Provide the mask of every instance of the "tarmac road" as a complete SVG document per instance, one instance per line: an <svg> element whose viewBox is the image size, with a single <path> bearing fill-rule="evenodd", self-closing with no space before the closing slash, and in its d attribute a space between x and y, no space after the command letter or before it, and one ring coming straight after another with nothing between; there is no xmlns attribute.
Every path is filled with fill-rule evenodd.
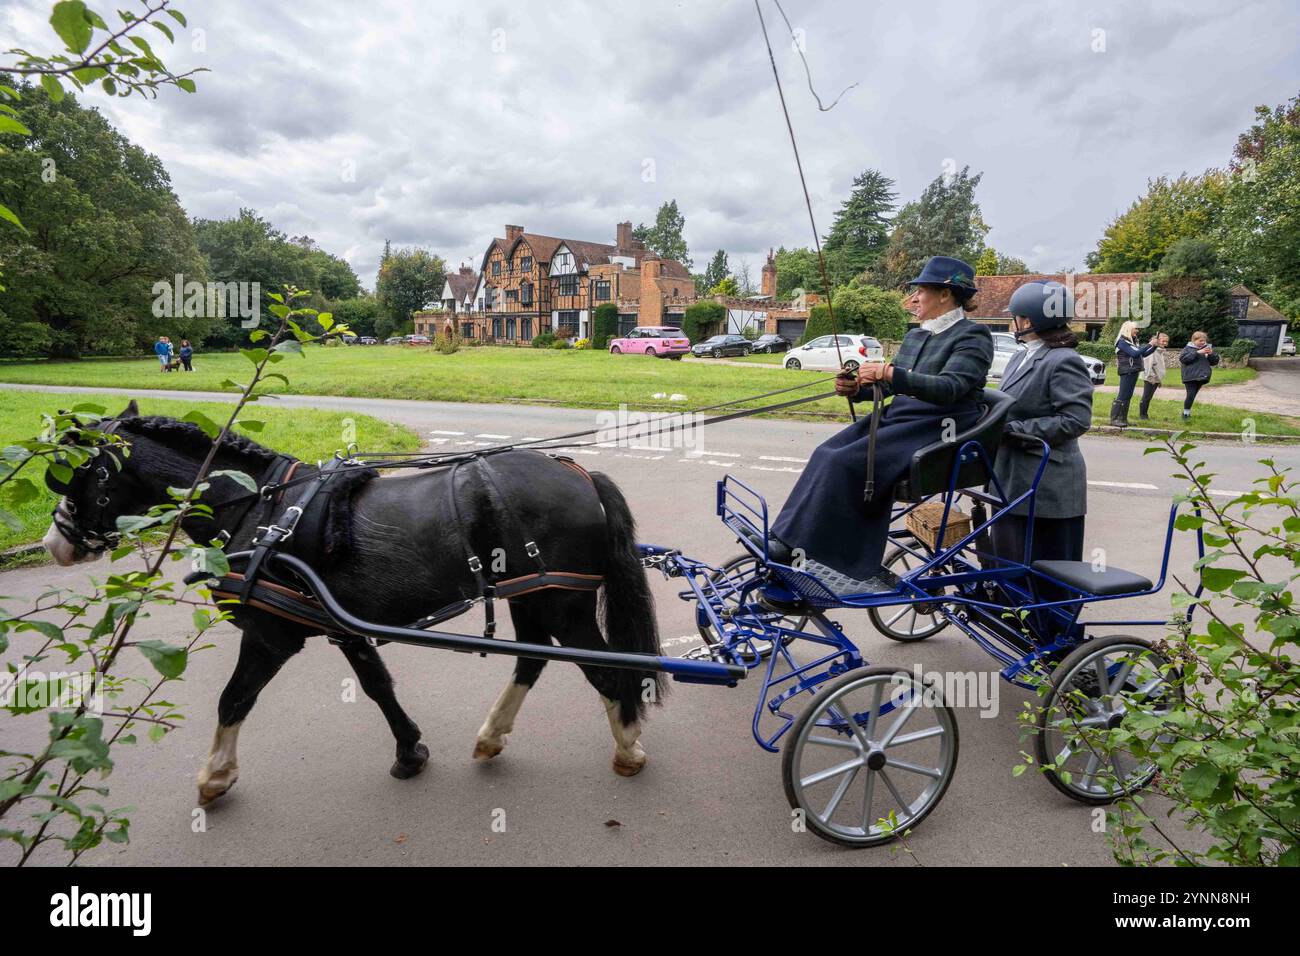
<svg viewBox="0 0 1300 956"><path fill-rule="evenodd" d="M424 730L432 759L423 775L403 782L389 777L393 742L375 705L346 698L351 671L340 653L322 641L308 645L263 692L240 737L240 781L225 799L198 813L194 775L207 756L218 696L237 656L237 631L223 626L214 648L194 657L184 681L168 693L189 716L183 729L123 753L110 780L113 806L135 805L131 844L97 849L86 863L156 865L548 864L913 865L906 852L842 850L792 829L777 756L760 751L749 735L757 681L731 689L675 684L664 708L654 710L642 739L650 761L639 777L621 778L611 771L612 744L601 705L576 668L552 663L528 699L503 754L487 764L470 760L476 731L512 671L512 661L389 645L381 651L398 681L399 699ZM1090 809L1069 801L1033 773L1011 777L1022 747L1015 715L1029 695L998 681L993 660L950 628L921 644L899 645L876 634L863 611L834 614L872 663L918 664L928 671L982 672L998 695L993 716L972 707L958 711L961 751L954 782L940 806L907 842L924 865L1102 865L1112 859ZM725 472L739 474L779 506L809 452L837 426L751 419L710 430L703 452L587 447L574 455L586 467L608 473L620 484L639 518L639 539L673 546L715 563L740 550L713 515L714 483ZM1090 471L1088 548L1105 547L1110 563L1156 576L1173 483L1163 456L1143 456L1140 442L1092 438L1084 443ZM595 427L595 412L526 406L486 406L289 396L282 404L351 408L415 426L437 446L454 449ZM102 565L25 568L0 575L0 594L29 599L52 585L72 586L108 569ZM698 643L690 606L677 598L677 584L652 575L666 653L681 653ZM1249 487L1255 458L1296 456L1291 448L1219 444L1207 447L1224 493ZM188 627L188 611L168 608L139 626L138 637L177 640ZM1091 617L1164 618L1169 588L1162 594L1110 609L1103 604ZM1179 534L1170 568L1185 575L1195 555L1191 536ZM45 729L42 718L24 718L23 742L33 744ZM480 631L478 614L458 621L468 634Z"/></svg>

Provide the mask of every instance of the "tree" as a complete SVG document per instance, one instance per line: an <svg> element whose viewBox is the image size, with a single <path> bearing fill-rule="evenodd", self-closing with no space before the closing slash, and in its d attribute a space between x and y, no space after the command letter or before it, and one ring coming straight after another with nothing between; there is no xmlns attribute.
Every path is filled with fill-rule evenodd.
<svg viewBox="0 0 1300 956"><path fill-rule="evenodd" d="M720 331L727 315L727 309L719 303L709 300L703 300L692 304L685 309L683 317L683 330L691 342L697 343Z"/></svg>
<svg viewBox="0 0 1300 956"><path fill-rule="evenodd" d="M381 308L378 302L373 296L365 295L332 302L330 310L334 317L334 322L344 324L357 336L376 336L378 320L381 314Z"/></svg>
<svg viewBox="0 0 1300 956"><path fill-rule="evenodd" d="M696 286L697 294L703 294L714 287L727 278L730 273L727 254L724 250L720 249L714 255L704 273L700 274Z"/></svg>
<svg viewBox="0 0 1300 956"><path fill-rule="evenodd" d="M634 231L634 236L644 242L648 248L662 258L674 260L681 263L689 270L693 265L683 233L685 222L684 216L679 213L675 199L661 205L653 226L638 225Z"/></svg>
<svg viewBox="0 0 1300 956"><path fill-rule="evenodd" d="M753 284L751 269L748 260L742 260L734 273L734 281L739 290L740 295L746 297L751 296L757 291Z"/></svg>
<svg viewBox="0 0 1300 956"><path fill-rule="evenodd" d="M159 160L118 134L98 111L80 105L69 93L57 102L24 84L15 108L16 120L30 135L8 137L0 157L0 192L26 228L0 227L0 260L4 265L7 289L0 293L0 309L13 324L38 323L50 329L50 335L27 339L48 343L48 354L73 356L85 353L124 354L146 346L161 326L151 312L153 282L181 273L188 279L204 280L205 272L192 227L171 188L169 177ZM178 319L167 324L167 333L197 339L208 321Z"/></svg>
<svg viewBox="0 0 1300 956"><path fill-rule="evenodd" d="M970 175L968 166L956 174L939 176L927 186L919 199L905 205L894 220L894 230L884 253L871 270L872 282L885 288L900 288L918 273L928 258L934 255L949 255L974 263L981 255L988 230L974 194L983 174Z"/></svg>
<svg viewBox="0 0 1300 956"><path fill-rule="evenodd" d="M726 297L739 298L741 294L740 288L735 278L731 276L727 276L706 291L709 296L721 296Z"/></svg>
<svg viewBox="0 0 1300 956"><path fill-rule="evenodd" d="M1172 245L1180 239L1208 235L1219 216L1228 179L1221 171L1212 170L1200 176L1183 175L1173 180L1163 176L1148 182L1148 191L1107 227L1096 251L1087 255L1087 266L1093 272L1152 272L1159 268L1162 259Z"/></svg>
<svg viewBox="0 0 1300 956"><path fill-rule="evenodd" d="M830 309L825 303L819 303L810 309L809 318L805 326L804 332L800 339L798 344L804 344L824 335L831 335L833 331ZM837 314L835 325L839 327L839 318ZM844 331L841 326L838 331Z"/></svg>
<svg viewBox="0 0 1300 956"><path fill-rule="evenodd" d="M1172 345L1179 346L1188 341L1194 331L1204 331L1212 344L1225 348L1236 338L1237 324L1230 307L1229 287L1223 269L1213 245L1204 239L1184 238L1173 244L1165 255L1160 268L1153 277L1152 329L1169 334Z"/></svg>
<svg viewBox="0 0 1300 956"><path fill-rule="evenodd" d="M891 341L902 341L912 317L903 306L900 293L873 286L860 277L835 290L832 300L837 321L842 331L853 331Z"/></svg>
<svg viewBox="0 0 1300 956"><path fill-rule="evenodd" d="M885 251L890 237L890 215L896 206L895 182L877 170L868 169L854 178L851 194L837 212L823 246L829 276L834 284L845 282L873 265Z"/></svg>
<svg viewBox="0 0 1300 956"><path fill-rule="evenodd" d="M610 338L617 336L619 315L617 306L613 303L606 302L601 304L594 310L593 321L593 331L591 339L591 348L596 349L605 349Z"/></svg>
<svg viewBox="0 0 1300 956"><path fill-rule="evenodd" d="M787 250L783 247L775 253L774 260L777 270L777 281L776 298L784 301L793 298L796 289L802 289L806 292L815 293L822 293L822 282L816 252L807 248L799 248Z"/></svg>
<svg viewBox="0 0 1300 956"><path fill-rule="evenodd" d="M1024 261L1014 257L1003 255L991 247L986 247L974 264L977 275L1025 275L1031 272Z"/></svg>
<svg viewBox="0 0 1300 956"><path fill-rule="evenodd" d="M1271 111L1262 105L1256 109L1257 123L1239 138L1215 236L1232 278L1244 283L1294 319L1300 319L1300 198L1300 95Z"/></svg>
<svg viewBox="0 0 1300 956"><path fill-rule="evenodd" d="M385 245L385 257L380 266L375 291L384 313L377 324L377 334L389 335L395 330L405 328L410 321L412 313L430 306L438 301L446 280L446 264L441 258L421 248L403 249L393 252Z"/></svg>

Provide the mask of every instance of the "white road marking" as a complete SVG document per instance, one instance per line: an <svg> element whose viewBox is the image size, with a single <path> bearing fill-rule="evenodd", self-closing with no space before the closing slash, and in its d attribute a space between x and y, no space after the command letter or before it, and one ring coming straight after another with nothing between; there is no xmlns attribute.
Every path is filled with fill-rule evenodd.
<svg viewBox="0 0 1300 956"><path fill-rule="evenodd" d="M1133 489L1140 490L1159 490L1157 485L1145 483L1132 483L1089 480L1087 484L1096 486Z"/></svg>
<svg viewBox="0 0 1300 956"><path fill-rule="evenodd" d="M681 458L678 462L688 463L686 462L704 463L725 468L729 468L733 466L734 462L728 462L698 458Z"/></svg>
<svg viewBox="0 0 1300 956"><path fill-rule="evenodd" d="M759 455L759 459L765 461L784 462L798 464L806 464L809 459L791 457Z"/></svg>
<svg viewBox="0 0 1300 956"><path fill-rule="evenodd" d="M690 634L661 640L661 647L664 648L686 644L695 644L702 643L702 638L697 634Z"/></svg>
<svg viewBox="0 0 1300 956"><path fill-rule="evenodd" d="M1211 489L1209 493L1215 495L1233 497L1238 497L1246 492L1214 489Z"/></svg>
<svg viewBox="0 0 1300 956"><path fill-rule="evenodd" d="M432 430L431 434L454 436L460 436L466 434L462 431L440 430Z"/></svg>
<svg viewBox="0 0 1300 956"><path fill-rule="evenodd" d="M750 465L749 468L753 470L758 470L770 472L779 472L801 474L803 470L789 467L775 467L756 465Z"/></svg>
<svg viewBox="0 0 1300 956"><path fill-rule="evenodd" d="M480 433L474 436L477 438L482 438L502 440L511 438L511 436L507 434Z"/></svg>
<svg viewBox="0 0 1300 956"><path fill-rule="evenodd" d="M709 456L714 457L742 458L742 454L717 451L699 451L693 450L687 453L697 457Z"/></svg>

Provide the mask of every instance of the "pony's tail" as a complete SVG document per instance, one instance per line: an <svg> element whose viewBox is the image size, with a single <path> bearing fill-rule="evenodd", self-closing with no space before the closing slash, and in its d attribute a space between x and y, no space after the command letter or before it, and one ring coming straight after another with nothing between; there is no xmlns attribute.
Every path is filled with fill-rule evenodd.
<svg viewBox="0 0 1300 956"><path fill-rule="evenodd" d="M634 519L624 497L612 480L602 473L593 472L590 476L606 515L608 547L600 598L601 621L606 641L613 651L661 654L653 599L636 545ZM626 725L644 715L647 702L660 703L667 689L663 675L657 672L619 669L621 719Z"/></svg>

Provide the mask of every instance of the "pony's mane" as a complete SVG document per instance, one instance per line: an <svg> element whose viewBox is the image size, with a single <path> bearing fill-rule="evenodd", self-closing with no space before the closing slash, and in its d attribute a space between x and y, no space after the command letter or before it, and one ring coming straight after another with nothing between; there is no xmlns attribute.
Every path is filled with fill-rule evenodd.
<svg viewBox="0 0 1300 956"><path fill-rule="evenodd" d="M206 455L212 444L212 440L198 425L169 417L156 415L127 417L118 420L120 428L137 435L151 437L172 447L199 455ZM222 443L222 447L243 455L269 461L275 458L277 453L240 434L228 433Z"/></svg>

